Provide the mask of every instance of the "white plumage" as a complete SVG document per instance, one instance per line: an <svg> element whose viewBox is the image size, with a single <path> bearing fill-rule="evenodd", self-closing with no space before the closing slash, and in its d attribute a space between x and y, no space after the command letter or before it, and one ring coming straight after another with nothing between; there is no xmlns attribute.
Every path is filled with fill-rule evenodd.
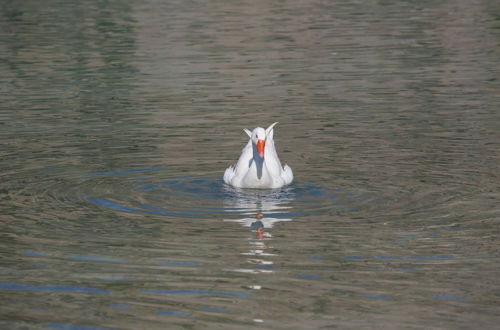
<svg viewBox="0 0 500 330"><path fill-rule="evenodd" d="M251 132L247 129L243 129L248 135L251 138L243 149L237 164L226 169L223 178L225 183L240 188L279 188L285 185L290 184L293 180L293 174L292 170L288 165L282 166L276 151L273 138L273 127L278 123L274 123L266 129L258 127Z"/></svg>

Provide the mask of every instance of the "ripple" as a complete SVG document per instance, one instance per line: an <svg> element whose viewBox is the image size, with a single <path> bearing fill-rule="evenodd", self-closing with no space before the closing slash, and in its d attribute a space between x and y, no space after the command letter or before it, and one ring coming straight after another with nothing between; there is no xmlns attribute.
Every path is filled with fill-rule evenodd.
<svg viewBox="0 0 500 330"><path fill-rule="evenodd" d="M164 295L206 295L225 296L241 298L249 298L250 296L249 294L240 292L212 291L206 290L195 290L197 289L189 290L161 290L147 289L139 290L144 293L148 293Z"/></svg>
<svg viewBox="0 0 500 330"><path fill-rule="evenodd" d="M39 169L23 175L33 178L37 185L31 185L19 190L18 196L11 196L27 207L43 207L43 212L60 212L65 215L65 210L80 210L84 213L96 212L100 213L104 209L121 213L161 216L177 218L216 219L239 222L243 226L251 227L254 223L256 214L262 215L262 227L267 228L273 227L276 222L289 221L295 218L340 212L355 212L361 209L371 207L380 200L373 194L349 191L325 186L321 183L310 181L296 181L292 185L279 189L237 189L224 184L219 174L213 175L175 175L167 169L158 167L143 167L145 168L113 169L84 173L78 172L70 168L49 169Z"/></svg>
<svg viewBox="0 0 500 330"><path fill-rule="evenodd" d="M161 315L173 316L182 317L189 317L193 315L189 313L178 312L174 311L168 311L163 310L156 312Z"/></svg>
<svg viewBox="0 0 500 330"><path fill-rule="evenodd" d="M230 311L226 308L221 307L205 306L201 306L200 309L205 311L218 312L228 312Z"/></svg>
<svg viewBox="0 0 500 330"><path fill-rule="evenodd" d="M392 298L387 296L377 295L364 295L365 298L370 299L380 300L387 301L391 301L394 299Z"/></svg>
<svg viewBox="0 0 500 330"><path fill-rule="evenodd" d="M81 177L88 177L105 176L118 175L125 174L149 172L158 171L162 170L162 168L143 168L141 169L129 169L121 170L106 172L93 173L81 175Z"/></svg>
<svg viewBox="0 0 500 330"><path fill-rule="evenodd" d="M21 253L22 255L31 256L44 256L45 254L45 253L37 251L25 251Z"/></svg>
<svg viewBox="0 0 500 330"><path fill-rule="evenodd" d="M446 300L457 301L468 302L469 300L469 299L462 297L449 295L437 294L433 294L432 297L439 299Z"/></svg>
<svg viewBox="0 0 500 330"><path fill-rule="evenodd" d="M373 202L373 198L366 194L358 194L338 189L323 187L312 182L301 183L297 182L290 186L279 189L260 190L248 189L238 189L225 185L219 177L178 176L168 177L168 171L160 168L142 168L100 172L80 175L85 181L81 183L79 197L91 204L101 207L121 212L191 218L204 218L261 213L263 216L279 219L286 219L322 213L334 210L353 210L360 207L366 203ZM149 177L131 175L148 172Z"/></svg>
<svg viewBox="0 0 500 330"><path fill-rule="evenodd" d="M109 307L117 309L130 309L130 306L122 304L110 304Z"/></svg>
<svg viewBox="0 0 500 330"><path fill-rule="evenodd" d="M297 274L296 277L299 278L304 279L315 280L320 279L320 276L315 274Z"/></svg>
<svg viewBox="0 0 500 330"><path fill-rule="evenodd" d="M135 281L136 279L131 277L117 276L98 276L97 279L108 281Z"/></svg>
<svg viewBox="0 0 500 330"><path fill-rule="evenodd" d="M83 256L71 256L70 259L81 261L92 261L105 262L122 263L126 262L125 260L121 259L109 258L105 257L101 257Z"/></svg>
<svg viewBox="0 0 500 330"><path fill-rule="evenodd" d="M15 283L0 283L0 290L7 290L30 291L55 291L68 292L91 293L96 293L107 294L108 291L100 289L82 287L72 286L58 286L54 285L42 286L37 286L27 285Z"/></svg>
<svg viewBox="0 0 500 330"><path fill-rule="evenodd" d="M69 324L62 324L48 323L43 325L45 328L49 328L67 330L107 330L107 328L98 328L89 326L85 326Z"/></svg>
<svg viewBox="0 0 500 330"><path fill-rule="evenodd" d="M190 267L197 267L201 266L201 263L190 262L176 261L158 261L157 264L162 265L171 266Z"/></svg>
<svg viewBox="0 0 500 330"><path fill-rule="evenodd" d="M170 173L168 169L156 167L146 168L114 169L81 174L70 168L56 168L38 169L27 173L23 173L23 177L31 177L36 185L29 184L6 192L12 198L22 203L31 202L46 206L52 210L57 210L58 206L49 202L51 200L60 204L62 208L86 207L94 210L98 207L120 212L187 218L195 218L238 217L242 215L260 213L267 217L278 219L287 219L319 214L332 211L353 210L375 202L374 196L324 186L312 181L302 182L298 181L289 186L279 189L260 190L250 189L238 189L225 185L218 174L214 176L197 176L185 175L181 176ZM25 200L27 195L32 196L32 200Z"/></svg>

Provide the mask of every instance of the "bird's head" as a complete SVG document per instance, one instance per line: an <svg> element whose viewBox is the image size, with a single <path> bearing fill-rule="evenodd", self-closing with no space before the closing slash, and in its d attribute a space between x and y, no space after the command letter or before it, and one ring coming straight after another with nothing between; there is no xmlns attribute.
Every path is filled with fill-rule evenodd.
<svg viewBox="0 0 500 330"><path fill-rule="evenodd" d="M252 131L245 129L244 130L250 138L254 146L256 147L259 157L263 158L264 157L265 145L267 140L272 140L273 138L273 127L278 123L276 122L275 122L266 129L259 127L256 128Z"/></svg>

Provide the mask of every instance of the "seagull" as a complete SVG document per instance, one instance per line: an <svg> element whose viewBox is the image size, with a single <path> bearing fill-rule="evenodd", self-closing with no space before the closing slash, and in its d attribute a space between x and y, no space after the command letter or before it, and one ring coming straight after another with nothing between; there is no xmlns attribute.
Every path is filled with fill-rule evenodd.
<svg viewBox="0 0 500 330"><path fill-rule="evenodd" d="M252 131L244 129L245 133L251 138L243 149L237 164L226 169L223 178L224 182L229 185L239 188L280 188L293 182L293 173L291 168L287 165L282 166L276 151L273 138L273 128L277 123L276 121L266 129L258 127Z"/></svg>

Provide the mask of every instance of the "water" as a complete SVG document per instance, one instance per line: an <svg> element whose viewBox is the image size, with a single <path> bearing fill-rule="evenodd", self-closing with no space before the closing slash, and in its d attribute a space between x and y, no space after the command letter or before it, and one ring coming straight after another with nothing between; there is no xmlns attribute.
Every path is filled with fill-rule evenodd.
<svg viewBox="0 0 500 330"><path fill-rule="evenodd" d="M499 110L499 4L495 1L256 1L118 1L5 1L1 3L0 28L0 205L1 215L0 266L0 326L10 329L102 329L209 329L416 328L420 329L495 328L500 321L498 224L499 210L500 119ZM220 179L225 168L236 161L247 138L242 129L268 125L276 120L275 141L282 161L292 166L297 181L280 190L238 190L225 186Z"/></svg>

